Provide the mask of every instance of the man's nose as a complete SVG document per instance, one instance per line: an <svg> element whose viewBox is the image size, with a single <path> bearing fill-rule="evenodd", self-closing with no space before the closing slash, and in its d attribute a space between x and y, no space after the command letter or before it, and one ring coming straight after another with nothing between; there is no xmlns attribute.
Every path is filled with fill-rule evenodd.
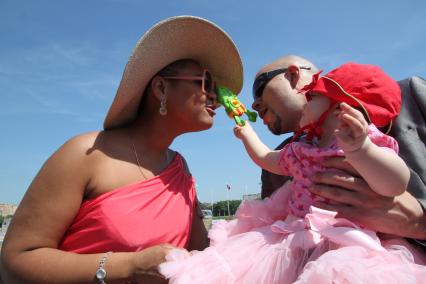
<svg viewBox="0 0 426 284"><path fill-rule="evenodd" d="M261 104L259 99L256 99L252 104L252 108L258 112L259 112L260 108L261 108Z"/></svg>
<svg viewBox="0 0 426 284"><path fill-rule="evenodd" d="M259 116L263 121L265 113L266 109L264 105L262 103L260 99L258 98L253 102L252 107L258 114Z"/></svg>

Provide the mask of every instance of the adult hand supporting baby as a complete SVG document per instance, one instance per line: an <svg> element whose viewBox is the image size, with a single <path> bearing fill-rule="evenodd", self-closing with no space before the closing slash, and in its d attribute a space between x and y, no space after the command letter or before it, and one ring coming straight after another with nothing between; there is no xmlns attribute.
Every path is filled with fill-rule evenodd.
<svg viewBox="0 0 426 284"><path fill-rule="evenodd" d="M344 159L343 157L335 157L327 160L324 165L331 168L342 170L338 171L330 170L322 173L318 173L313 177L314 185L309 189L314 193L329 199L332 203L317 203L316 206L325 209L338 212L338 217L344 217L361 223L372 229L383 233L387 233L409 238L422 239L426 239L426 215L423 210L418 201L407 191L400 195L395 197L388 197L382 196L374 192L369 186Z"/></svg>

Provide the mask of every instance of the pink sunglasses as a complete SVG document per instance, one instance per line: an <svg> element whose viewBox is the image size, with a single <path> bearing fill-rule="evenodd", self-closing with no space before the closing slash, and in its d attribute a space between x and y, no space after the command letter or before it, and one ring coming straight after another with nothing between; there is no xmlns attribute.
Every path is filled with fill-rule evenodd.
<svg viewBox="0 0 426 284"><path fill-rule="evenodd" d="M161 77L165 79L178 80L189 80L198 82L201 81L201 88L202 92L206 94L210 93L214 91L214 82L211 74L208 70L204 69L203 71L203 75L201 76L163 76Z"/></svg>

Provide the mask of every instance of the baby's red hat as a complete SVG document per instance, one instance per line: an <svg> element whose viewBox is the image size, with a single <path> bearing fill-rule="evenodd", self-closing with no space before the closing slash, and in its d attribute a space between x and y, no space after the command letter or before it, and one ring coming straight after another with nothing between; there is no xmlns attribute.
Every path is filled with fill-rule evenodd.
<svg viewBox="0 0 426 284"><path fill-rule="evenodd" d="M344 64L328 73L325 76L319 77L319 73L314 75L312 83L304 87L302 91L310 93L317 93L328 97L337 102L344 102L354 107L363 109L370 121L380 128L390 124L393 119L399 114L401 103L401 91L399 85L379 67L372 65L365 64L349 63Z"/></svg>

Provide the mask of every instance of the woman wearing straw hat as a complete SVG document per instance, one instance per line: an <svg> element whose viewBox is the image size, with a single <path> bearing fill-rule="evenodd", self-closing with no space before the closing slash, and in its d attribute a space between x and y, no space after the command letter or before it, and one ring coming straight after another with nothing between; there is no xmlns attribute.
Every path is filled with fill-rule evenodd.
<svg viewBox="0 0 426 284"><path fill-rule="evenodd" d="M165 281L158 277L157 268L170 248L202 249L208 245L206 231L197 210L197 201L193 179L182 156L168 148L175 138L183 133L206 130L212 126L216 105L215 82L238 93L242 86L242 64L238 51L229 36L215 24L200 18L189 16L181 16L167 19L153 26L138 42L127 64L116 95L104 123L104 131L90 133L77 136L68 141L49 158L30 186L15 215L4 241L2 252L3 279L8 283L112 283Z"/></svg>

